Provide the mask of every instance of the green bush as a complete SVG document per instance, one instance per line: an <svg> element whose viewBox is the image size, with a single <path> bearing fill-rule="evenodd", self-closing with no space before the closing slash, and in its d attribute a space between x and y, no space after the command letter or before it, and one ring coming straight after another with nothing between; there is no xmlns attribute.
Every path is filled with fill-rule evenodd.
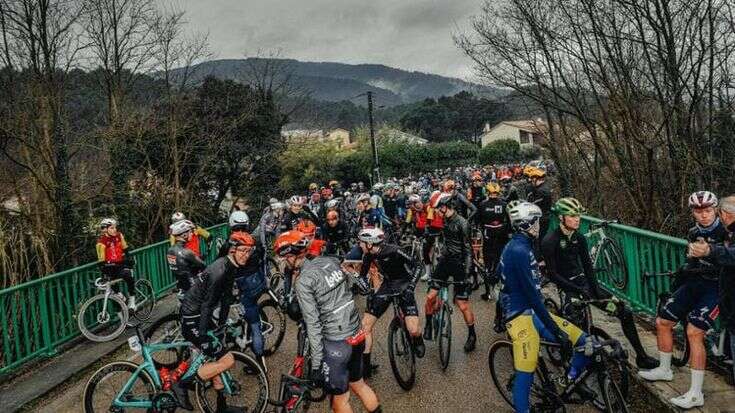
<svg viewBox="0 0 735 413"><path fill-rule="evenodd" d="M522 160L521 148L519 142L509 139L502 139L491 143L481 149L479 153L479 160L483 165L508 163L515 162Z"/></svg>

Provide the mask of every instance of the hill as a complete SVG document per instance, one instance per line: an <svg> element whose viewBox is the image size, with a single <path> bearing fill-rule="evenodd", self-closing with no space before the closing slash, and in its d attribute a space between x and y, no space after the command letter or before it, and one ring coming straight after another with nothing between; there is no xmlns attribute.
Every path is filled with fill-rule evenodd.
<svg viewBox="0 0 735 413"><path fill-rule="evenodd" d="M419 101L428 98L453 95L463 90L488 97L497 97L503 95L504 91L467 82L460 79L419 72L403 70L376 64L361 64L357 65L327 62L303 62L291 59L248 58L244 59L215 60L202 63L195 67L195 77L200 80L209 75L220 78L246 81L251 73L267 66L278 66L281 73L288 73L293 86L310 91L312 99L333 102L350 99L359 94L369 90L373 91L377 105L392 106ZM356 102L360 105L365 100Z"/></svg>

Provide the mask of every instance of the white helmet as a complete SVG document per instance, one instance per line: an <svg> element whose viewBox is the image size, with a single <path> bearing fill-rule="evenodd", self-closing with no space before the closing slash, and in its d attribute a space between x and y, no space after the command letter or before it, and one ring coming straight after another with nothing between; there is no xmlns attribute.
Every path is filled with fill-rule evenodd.
<svg viewBox="0 0 735 413"><path fill-rule="evenodd" d="M244 211L233 211L229 218L229 227L232 228L236 226L247 226L250 222L248 214Z"/></svg>
<svg viewBox="0 0 735 413"><path fill-rule="evenodd" d="M370 201L370 195L366 193L360 193L356 198L356 203L359 203L365 201Z"/></svg>
<svg viewBox="0 0 735 413"><path fill-rule="evenodd" d="M381 191L385 186L385 185L379 182L374 184L372 189L375 191Z"/></svg>
<svg viewBox="0 0 735 413"><path fill-rule="evenodd" d="M409 205L418 202L422 201L421 200L420 196L415 194L409 196L407 202Z"/></svg>
<svg viewBox="0 0 735 413"><path fill-rule="evenodd" d="M285 208L285 204L279 201L277 201L270 204L271 211L272 210L281 210Z"/></svg>
<svg viewBox="0 0 735 413"><path fill-rule="evenodd" d="M117 225L117 221L113 218L105 218L103 219L102 219L99 225L102 230L111 226L115 226Z"/></svg>
<svg viewBox="0 0 735 413"><path fill-rule="evenodd" d="M349 191L345 191L343 194L344 197L346 198L350 198L352 195L353 194Z"/></svg>
<svg viewBox="0 0 735 413"><path fill-rule="evenodd" d="M376 228L367 228L361 230L358 235L359 241L365 242L371 244L378 244L383 242L385 238L385 234L384 234L383 230Z"/></svg>
<svg viewBox="0 0 735 413"><path fill-rule="evenodd" d="M303 204L302 199L299 195L294 195L289 199L288 204L290 206L296 204L302 205Z"/></svg>
<svg viewBox="0 0 735 413"><path fill-rule="evenodd" d="M718 207L718 200L715 194L711 192L707 191L698 191L691 194L688 200L688 204L689 208L695 208Z"/></svg>
<svg viewBox="0 0 735 413"><path fill-rule="evenodd" d="M195 229L195 225L191 221L183 219L175 222L169 226L170 232L173 236L178 236Z"/></svg>
<svg viewBox="0 0 735 413"><path fill-rule="evenodd" d="M330 200L325 203L325 207L328 209L330 209L338 207L339 203L339 199L335 198Z"/></svg>
<svg viewBox="0 0 735 413"><path fill-rule="evenodd" d="M539 221L542 215L540 208L535 204L529 202L523 201L513 207L508 211L511 223L514 229L525 232L531 230Z"/></svg>
<svg viewBox="0 0 735 413"><path fill-rule="evenodd" d="M174 223L181 221L186 219L185 215L181 212L177 212L174 212L171 217L171 222Z"/></svg>

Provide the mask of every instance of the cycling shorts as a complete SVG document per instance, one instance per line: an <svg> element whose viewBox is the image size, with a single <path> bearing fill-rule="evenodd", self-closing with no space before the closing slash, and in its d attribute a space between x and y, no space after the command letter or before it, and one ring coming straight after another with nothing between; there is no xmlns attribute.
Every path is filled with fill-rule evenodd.
<svg viewBox="0 0 735 413"><path fill-rule="evenodd" d="M442 257L437 264L436 270L432 275L432 279L443 281L448 281L451 276L454 282L462 282L467 280L464 262L463 262ZM469 284L463 285L453 285L454 299L468 301L472 290ZM441 288L438 284L430 282L430 289L438 290Z"/></svg>
<svg viewBox="0 0 735 413"><path fill-rule="evenodd" d="M182 335L186 340L190 342L200 351L207 356L215 359L219 359L224 356L227 352L221 342L215 342L214 338L206 333L199 330L200 319L201 315L186 316L188 315L181 315L181 329Z"/></svg>
<svg viewBox="0 0 735 413"><path fill-rule="evenodd" d="M546 328L536 314L522 314L505 323L512 342L514 370L529 373L535 372L539 356L541 338L547 341L557 342L555 336ZM570 322L551 313L552 318L559 328L567 334L571 342L577 345L580 338L584 336L583 331Z"/></svg>
<svg viewBox="0 0 735 413"><path fill-rule="evenodd" d="M389 297L380 297L380 295L398 291L384 282L375 294L369 297L368 299L366 312L378 318L379 318L386 312L391 302ZM404 290L399 299L399 305L405 317L406 316L418 316L418 310L414 292L413 290Z"/></svg>
<svg viewBox="0 0 735 413"><path fill-rule="evenodd" d="M334 341L323 339L324 352L322 364L322 369L324 377L324 388L327 393L333 395L340 395L346 393L349 389L349 383L356 382L363 378L362 357L365 345L364 341L357 345L353 346L349 344L344 340Z"/></svg>
<svg viewBox="0 0 735 413"><path fill-rule="evenodd" d="M719 300L718 281L710 281L699 278L683 283L674 293L659 309L659 316L670 321L679 321L686 317L687 321L696 327L704 331L708 331L712 329L719 313Z"/></svg>

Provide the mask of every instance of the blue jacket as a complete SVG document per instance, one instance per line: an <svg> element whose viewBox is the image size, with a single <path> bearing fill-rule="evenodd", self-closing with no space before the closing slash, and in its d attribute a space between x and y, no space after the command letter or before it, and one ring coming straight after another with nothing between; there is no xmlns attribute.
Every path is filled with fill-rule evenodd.
<svg viewBox="0 0 735 413"><path fill-rule="evenodd" d="M559 335L559 328L552 318L543 303L540 284L540 271L533 250L533 240L527 235L520 233L515 233L504 249L498 267L498 275L502 283L502 287L500 300L506 321L522 313L532 310L538 317L547 329L555 335Z"/></svg>

